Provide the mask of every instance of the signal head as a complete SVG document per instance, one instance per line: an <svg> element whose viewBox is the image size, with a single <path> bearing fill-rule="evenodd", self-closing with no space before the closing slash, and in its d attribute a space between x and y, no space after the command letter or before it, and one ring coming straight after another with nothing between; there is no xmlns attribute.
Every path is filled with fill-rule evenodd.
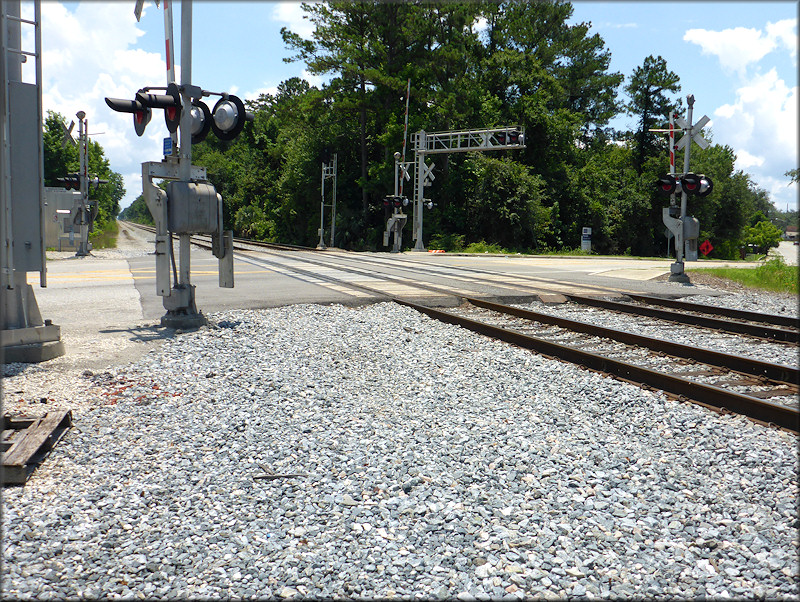
<svg viewBox="0 0 800 602"><path fill-rule="evenodd" d="M191 139L192 144L198 143L204 140L211 129L213 120L208 106L202 101L196 100L192 102L191 114L192 118Z"/></svg>
<svg viewBox="0 0 800 602"><path fill-rule="evenodd" d="M655 183L658 192L663 195L670 195L676 192L676 188L677 184L676 180L674 176L670 174L665 174L658 179Z"/></svg>
<svg viewBox="0 0 800 602"><path fill-rule="evenodd" d="M228 95L219 100L214 107L213 112L213 119L211 123L211 127L217 137L222 140L230 140L236 137L242 130L245 122L248 118L243 102L237 97L233 95Z"/></svg>

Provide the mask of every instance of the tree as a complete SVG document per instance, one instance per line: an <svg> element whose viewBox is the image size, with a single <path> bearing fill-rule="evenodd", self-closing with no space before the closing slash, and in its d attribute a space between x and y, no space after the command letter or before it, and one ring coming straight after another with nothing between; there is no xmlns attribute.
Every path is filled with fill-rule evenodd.
<svg viewBox="0 0 800 602"><path fill-rule="evenodd" d="M116 217L120 209L120 202L125 194L122 175L112 170L101 145L90 139L87 147L88 161L88 172L92 175L109 182L96 188L89 187L89 199L97 201L98 209L94 230L90 238L95 239L102 235L102 232L114 230ZM57 179L80 169L78 148L70 144L63 144L65 118L56 112L48 111L44 126L43 137L43 156L44 186L57 187L61 185Z"/></svg>
<svg viewBox="0 0 800 602"><path fill-rule="evenodd" d="M666 62L660 55L655 59L651 54L644 61L641 67L636 68L625 90L631 101L626 105L627 113L638 117L638 125L634 136L636 152L634 159L634 166L640 174L646 158L664 152L665 148L664 137L649 131L668 120L669 114L678 110L680 103L669 99L666 93L676 93L680 90L679 77L667 68Z"/></svg>
<svg viewBox="0 0 800 602"><path fill-rule="evenodd" d="M134 201L119 214L119 219L136 223L148 225L154 225L154 220L147 206L143 195L140 194Z"/></svg>
<svg viewBox="0 0 800 602"><path fill-rule="evenodd" d="M755 252L759 254L766 254L770 248L777 247L780 243L782 236L782 230L766 220L757 222L754 226L747 226L744 230L743 242L747 247L752 247Z"/></svg>

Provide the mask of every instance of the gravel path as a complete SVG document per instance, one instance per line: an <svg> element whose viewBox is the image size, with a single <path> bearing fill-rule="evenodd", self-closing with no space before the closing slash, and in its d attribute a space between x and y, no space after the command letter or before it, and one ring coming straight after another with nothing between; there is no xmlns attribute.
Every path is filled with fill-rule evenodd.
<svg viewBox="0 0 800 602"><path fill-rule="evenodd" d="M798 599L797 438L733 416L721 416L429 319L403 306L379 304L366 307L300 306L216 314L211 327L169 338L134 364L95 374L86 372L67 406L75 409L74 426L24 487L4 490L4 596L21 599L300 597L490 599L589 597L662 599L710 597ZM262 480L266 469L292 477Z"/></svg>

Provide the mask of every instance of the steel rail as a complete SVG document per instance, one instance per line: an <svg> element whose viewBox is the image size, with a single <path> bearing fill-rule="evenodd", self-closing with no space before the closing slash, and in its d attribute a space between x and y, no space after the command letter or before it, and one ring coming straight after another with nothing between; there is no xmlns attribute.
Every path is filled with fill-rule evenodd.
<svg viewBox="0 0 800 602"><path fill-rule="evenodd" d="M685 345L671 341L653 338L583 322L522 309L479 299L465 298L465 300L476 306L494 311L544 323L555 325L569 330L615 340L627 344L640 346L679 357L694 359L703 363L755 376L761 376L786 384L800 385L800 370L790 366L766 362L692 346Z"/></svg>
<svg viewBox="0 0 800 602"><path fill-rule="evenodd" d="M595 371L611 374L634 383L655 387L669 393L716 408L738 413L760 421L771 423L796 433L800 432L800 412L796 409L706 384L699 383L674 376L544 340L512 330L506 329L452 314L448 312L396 298L395 302L412 308L443 322L460 326L475 332L553 357L584 366Z"/></svg>
<svg viewBox="0 0 800 602"><path fill-rule="evenodd" d="M715 315L720 315L753 322L757 322L796 329L800 328L800 318L771 314L766 314L724 307L702 305L695 303L646 295L640 295L626 292L626 296L638 302L690 311Z"/></svg>
<svg viewBox="0 0 800 602"><path fill-rule="evenodd" d="M800 332L771 327L764 325L735 322L704 316L677 313L652 307L641 306L572 294L564 294L568 299L577 303L627 313L649 317L723 331L788 342L796 343L800 341Z"/></svg>
<svg viewBox="0 0 800 602"><path fill-rule="evenodd" d="M441 321L461 326L476 332L550 356L584 366L593 370L613 375L639 385L648 385L705 406L730 411L795 432L800 432L800 412L793 408L708 385L661 373L595 354L557 344L511 330L493 326L389 295L376 289L293 267L276 264L284 268L356 289L373 293L378 296L412 308ZM249 260L254 263L274 263L267 260ZM386 280L397 280L376 274ZM429 287L442 291L437 287Z"/></svg>

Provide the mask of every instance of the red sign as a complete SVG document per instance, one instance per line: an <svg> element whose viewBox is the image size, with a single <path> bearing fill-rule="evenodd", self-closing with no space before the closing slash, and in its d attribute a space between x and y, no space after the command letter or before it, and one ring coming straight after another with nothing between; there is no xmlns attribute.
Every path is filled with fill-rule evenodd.
<svg viewBox="0 0 800 602"><path fill-rule="evenodd" d="M703 243L700 244L699 249L703 254L705 256L707 256L714 248L713 246L707 238Z"/></svg>

